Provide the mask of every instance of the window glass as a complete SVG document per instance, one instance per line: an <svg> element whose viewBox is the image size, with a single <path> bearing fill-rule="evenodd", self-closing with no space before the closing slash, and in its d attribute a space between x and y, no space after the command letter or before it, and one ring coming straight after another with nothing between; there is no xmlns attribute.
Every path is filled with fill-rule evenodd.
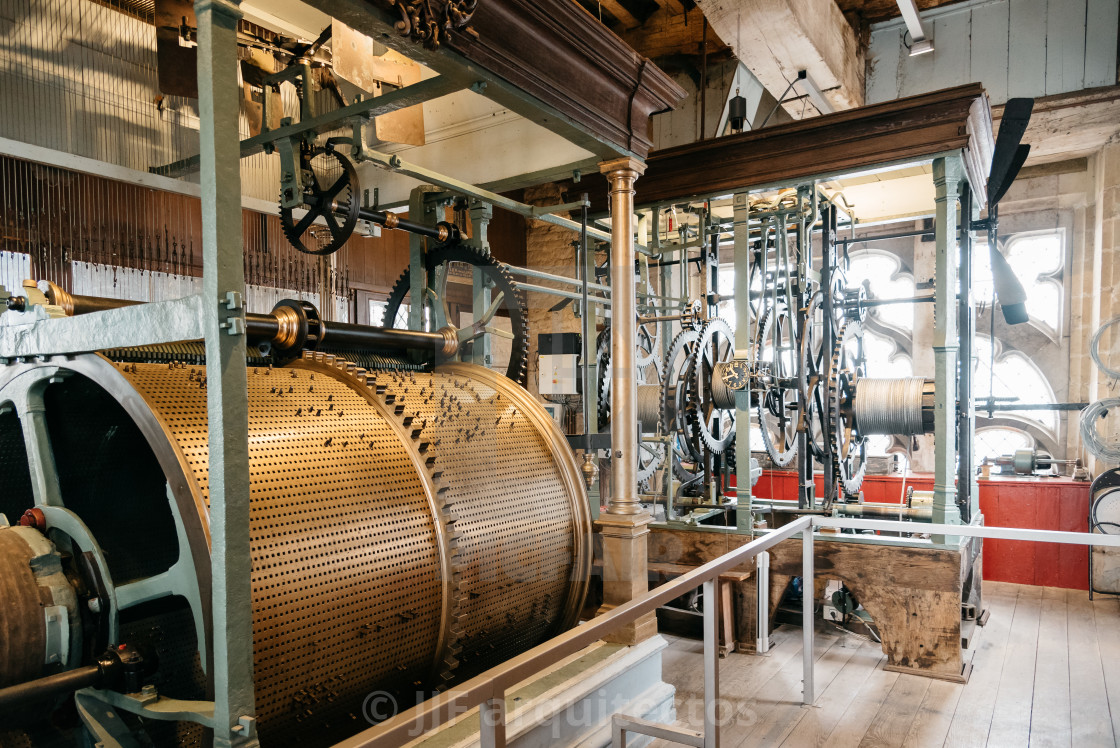
<svg viewBox="0 0 1120 748"><path fill-rule="evenodd" d="M1008 428L987 428L977 430L974 444L976 461L979 461L986 458L990 462L999 456L1012 454L1019 449L1029 449L1034 447L1034 440L1024 432Z"/></svg>
<svg viewBox="0 0 1120 748"><path fill-rule="evenodd" d="M849 288L853 288L867 281L873 296L880 299L909 298L915 296L915 287L913 279L901 273L901 263L895 255L882 251L869 249L850 252L850 265L846 272L846 281ZM893 327L908 331L913 330L913 304L901 304L875 308L871 311L880 321Z"/></svg>
<svg viewBox="0 0 1120 748"><path fill-rule="evenodd" d="M1016 397L1021 403L1056 403L1053 392L1045 377L1034 362L1019 352L998 355L993 369L991 365L991 341L987 336L977 335L975 340L976 352L974 389L977 412L983 409L982 400L990 395L999 398ZM1030 410L1008 412L1017 416L1034 421L1053 431L1057 431L1057 415L1055 411Z"/></svg>
<svg viewBox="0 0 1120 748"><path fill-rule="evenodd" d="M1027 295L1026 308L1031 320L1054 332L1059 330L1062 317L1063 303L1061 281L1054 277L1064 266L1063 234L1060 230L1017 235L1010 238L1002 248L1003 253L1016 276L1022 284ZM974 245L973 260L973 293L976 301L989 302L993 294L993 283L989 250L986 242L978 242Z"/></svg>

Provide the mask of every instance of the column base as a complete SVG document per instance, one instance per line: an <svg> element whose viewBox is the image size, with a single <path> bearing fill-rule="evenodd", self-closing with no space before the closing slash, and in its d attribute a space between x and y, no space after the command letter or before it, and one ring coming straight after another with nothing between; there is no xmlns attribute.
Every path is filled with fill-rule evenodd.
<svg viewBox="0 0 1120 748"><path fill-rule="evenodd" d="M596 614L601 615L648 592L648 525L652 518L644 512L636 515L619 515L604 513L595 524L602 540L604 603ZM608 642L631 645L643 641L657 634L657 624L655 615L651 613L605 637Z"/></svg>

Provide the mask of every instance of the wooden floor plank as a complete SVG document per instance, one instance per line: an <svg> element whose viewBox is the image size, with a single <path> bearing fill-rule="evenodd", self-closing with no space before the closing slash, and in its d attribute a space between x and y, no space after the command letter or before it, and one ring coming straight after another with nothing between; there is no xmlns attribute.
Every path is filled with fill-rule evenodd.
<svg viewBox="0 0 1120 748"><path fill-rule="evenodd" d="M1097 637L1109 706L1109 714L1114 734L1120 737L1120 600L1114 597L1097 595L1092 603Z"/></svg>
<svg viewBox="0 0 1120 748"><path fill-rule="evenodd" d="M751 710L757 720L743 740L736 742L732 739L725 740L724 745L740 748L750 748L779 745L809 710L802 703L803 673L799 670L785 678L786 689L782 692L772 683L773 690L759 694L755 699ZM817 695L823 694L861 646L862 642L855 637L841 636L837 642L815 660L814 684Z"/></svg>
<svg viewBox="0 0 1120 748"><path fill-rule="evenodd" d="M972 672L969 681L962 689L944 745L965 748L980 748L986 744L994 712L996 699L1004 665L1005 651L1017 603L1017 589L995 591L990 595L985 582L985 604L990 612L987 625L982 628L973 646L974 655Z"/></svg>
<svg viewBox="0 0 1120 748"><path fill-rule="evenodd" d="M936 680L931 682L928 690L913 721L902 745L908 747L940 746L944 744L952 722L957 705L964 688L963 684L940 680Z"/></svg>
<svg viewBox="0 0 1120 748"><path fill-rule="evenodd" d="M738 718L722 730L723 745L732 748L755 746L813 747L932 746L1120 746L1120 599L1100 597L1091 603L1083 592L985 582L985 604L991 616L974 640L972 676L964 685L881 670L885 659L878 645L821 627L816 640L818 704L811 708L800 708L801 631L786 625L774 631L775 646L767 656L731 655L721 662L721 695L739 711ZM665 679L676 686L679 723L702 726L702 643L678 638L663 654Z"/></svg>
<svg viewBox="0 0 1120 748"><path fill-rule="evenodd" d="M1104 717L1109 714L1109 705L1094 615L1094 604L1088 600L1087 592L1079 590L1067 590L1068 630L1068 645L1072 744L1094 748L1116 745L1116 737L1111 720ZM1112 628L1115 632L1116 622L1114 618Z"/></svg>
<svg viewBox="0 0 1120 748"><path fill-rule="evenodd" d="M1043 589L1037 644L1037 658L1034 675L1033 703L1030 719L1030 746L1042 748L1064 748L1071 745L1069 647L1067 628L1066 590L1048 587Z"/></svg>
<svg viewBox="0 0 1120 748"><path fill-rule="evenodd" d="M805 748L824 745L829 734L846 715L858 693L873 673L880 669L886 660L880 643L865 640L837 676L821 694L813 708L805 709L794 728L781 744L785 748Z"/></svg>
<svg viewBox="0 0 1120 748"><path fill-rule="evenodd" d="M828 735L825 742L831 748L847 748L859 745L881 706L888 696L899 677L899 673L878 669L867 679L853 700L850 709Z"/></svg>
<svg viewBox="0 0 1120 748"><path fill-rule="evenodd" d="M930 678L906 674L902 674L896 682L887 699L881 706L860 743L860 748L897 748L903 744L932 682Z"/></svg>
<svg viewBox="0 0 1120 748"><path fill-rule="evenodd" d="M988 745L1003 746L1024 746L1029 743L1030 727L1042 592L1042 588L1023 586L1020 591L1004 656L1004 662L991 725L988 736Z"/></svg>

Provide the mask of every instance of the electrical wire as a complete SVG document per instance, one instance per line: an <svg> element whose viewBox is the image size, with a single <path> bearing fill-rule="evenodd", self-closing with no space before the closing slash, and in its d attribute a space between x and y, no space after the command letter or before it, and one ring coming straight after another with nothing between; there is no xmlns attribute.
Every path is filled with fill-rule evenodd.
<svg viewBox="0 0 1120 748"><path fill-rule="evenodd" d="M1120 378L1120 370L1113 369L1108 366L1102 361L1099 350L1099 344L1105 330L1119 323L1120 323L1120 316L1116 316L1103 324L1094 334L1091 340L1090 347L1090 354L1092 359L1101 371L1110 377L1115 379Z"/></svg>
<svg viewBox="0 0 1120 748"><path fill-rule="evenodd" d="M1080 431L1082 442L1089 452L1098 458L1112 462L1120 462L1120 439L1106 440L1100 433L1097 427L1098 421L1113 409L1120 409L1120 398L1110 398L1094 402L1082 411L1080 421Z"/></svg>

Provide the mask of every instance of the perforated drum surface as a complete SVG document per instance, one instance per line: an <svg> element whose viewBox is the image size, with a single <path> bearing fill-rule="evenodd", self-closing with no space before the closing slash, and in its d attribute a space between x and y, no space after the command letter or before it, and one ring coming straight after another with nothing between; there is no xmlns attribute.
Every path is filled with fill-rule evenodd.
<svg viewBox="0 0 1120 748"><path fill-rule="evenodd" d="M248 369L252 576L256 699L262 743L322 743L367 726L361 703L372 691L389 691L406 707L416 694L477 673L531 647L577 620L590 566L590 522L579 476L567 447L552 434L550 418L515 384L476 366L456 365L434 372L347 371L327 356L278 369ZM202 367L162 364L114 363L167 429L203 500L208 500L205 372Z"/></svg>

